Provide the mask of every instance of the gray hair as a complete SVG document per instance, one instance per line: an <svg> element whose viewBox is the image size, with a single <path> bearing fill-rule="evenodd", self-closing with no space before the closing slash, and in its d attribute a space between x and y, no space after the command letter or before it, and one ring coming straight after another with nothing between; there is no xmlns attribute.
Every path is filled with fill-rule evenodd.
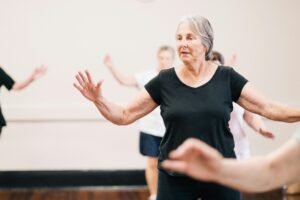
<svg viewBox="0 0 300 200"><path fill-rule="evenodd" d="M200 36L201 40L202 40L203 44L206 48L205 59L207 60L211 60L212 56L212 52L213 46L214 35L212 27L209 21L205 18L201 16L197 15L193 15L189 16L185 16L179 21L178 26L182 23L184 22L188 22L192 30L196 35Z"/></svg>
<svg viewBox="0 0 300 200"><path fill-rule="evenodd" d="M168 45L162 45L164 46L160 46L158 50L158 54L162 52L163 51L169 51L172 55L174 59L175 56L175 50L173 49L174 48Z"/></svg>

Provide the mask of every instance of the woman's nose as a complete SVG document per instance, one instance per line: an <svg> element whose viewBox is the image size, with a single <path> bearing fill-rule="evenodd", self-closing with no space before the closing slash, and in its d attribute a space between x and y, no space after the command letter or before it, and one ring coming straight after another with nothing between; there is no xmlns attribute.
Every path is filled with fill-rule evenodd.
<svg viewBox="0 0 300 200"><path fill-rule="evenodd" d="M187 48L187 42L184 38L181 42L182 49L183 48Z"/></svg>

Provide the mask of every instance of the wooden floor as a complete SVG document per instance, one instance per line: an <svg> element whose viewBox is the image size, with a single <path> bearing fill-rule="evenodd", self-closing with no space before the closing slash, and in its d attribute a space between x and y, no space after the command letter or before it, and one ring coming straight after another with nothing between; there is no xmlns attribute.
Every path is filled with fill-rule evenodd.
<svg viewBox="0 0 300 200"><path fill-rule="evenodd" d="M286 195L283 190L273 190L275 191L268 192L257 194L243 194L243 200L300 200L300 194L294 195Z"/></svg>
<svg viewBox="0 0 300 200"><path fill-rule="evenodd" d="M149 193L145 187L94 187L92 188L76 188L54 189L6 189L0 190L0 200L147 200ZM281 191L273 191L268 193L258 194L250 194L244 195L243 200L300 200L300 195L283 195Z"/></svg>
<svg viewBox="0 0 300 200"><path fill-rule="evenodd" d="M147 200L148 196L148 192L145 187L128 187L124 188L120 187L111 187L107 188L96 188L64 189L50 189L28 190L29 189L23 190L0 190L0 200Z"/></svg>

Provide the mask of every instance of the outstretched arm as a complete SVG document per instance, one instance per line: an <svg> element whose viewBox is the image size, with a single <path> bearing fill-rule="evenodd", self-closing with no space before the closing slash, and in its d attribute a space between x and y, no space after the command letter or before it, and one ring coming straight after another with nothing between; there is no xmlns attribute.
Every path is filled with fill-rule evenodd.
<svg viewBox="0 0 300 200"><path fill-rule="evenodd" d="M88 71L86 71L85 74L79 72L76 77L78 84L74 84L74 87L78 89L84 97L93 102L101 114L108 120L115 124L120 125L126 125L131 123L144 116L149 113L157 107L157 105L145 89L144 89L126 106L121 106L113 103L104 98L102 94L101 87L103 81L101 81L96 84L95 85Z"/></svg>
<svg viewBox="0 0 300 200"><path fill-rule="evenodd" d="M274 189L289 183L295 182L300 180L300 146L299 142L294 139L292 139L274 153L270 154L265 158L253 158L248 160L237 162L232 159L225 159L223 162L223 166L226 166L222 171L217 179L217 182L233 187L237 188L244 191L253 192L260 192L269 190Z"/></svg>
<svg viewBox="0 0 300 200"><path fill-rule="evenodd" d="M170 160L165 161L162 166L167 169L188 175L196 179L217 182L236 189L247 192L260 192L270 190L286 184L300 180L300 143L294 139L288 142L274 153L264 158L258 157L244 160L224 159L218 151L199 140L194 139L190 139L185 142L176 150L170 153Z"/></svg>
<svg viewBox="0 0 300 200"><path fill-rule="evenodd" d="M133 86L137 87L137 82L134 76L132 75L127 75L123 73L115 67L112 61L111 56L107 54L104 58L103 62L107 67L117 81L122 85L129 86Z"/></svg>
<svg viewBox="0 0 300 200"><path fill-rule="evenodd" d="M39 67L34 70L30 76L26 79L22 81L15 82L12 88L12 90L17 91L23 90L24 89L30 85L31 83L45 75L47 71L47 68L43 65Z"/></svg>
<svg viewBox="0 0 300 200"><path fill-rule="evenodd" d="M296 122L300 121L300 109L293 108L274 101L268 99L253 88L250 83L247 83L242 90L242 91L237 103L247 110L265 117L271 120L286 122Z"/></svg>

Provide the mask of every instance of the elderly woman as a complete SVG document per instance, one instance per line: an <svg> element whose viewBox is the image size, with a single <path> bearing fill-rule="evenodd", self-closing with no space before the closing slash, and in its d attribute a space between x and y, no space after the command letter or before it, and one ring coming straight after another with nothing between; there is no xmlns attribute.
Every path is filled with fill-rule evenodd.
<svg viewBox="0 0 300 200"><path fill-rule="evenodd" d="M175 149L188 138L198 138L219 151L224 157L235 158L233 138L228 125L232 108L232 102L236 102L247 110L261 115L269 119L288 122L295 122L300 120L300 110L296 110L271 101L259 94L246 79L229 67L221 67L210 61L213 44L213 30L208 20L200 16L190 16L182 19L179 23L176 34L177 51L182 63L179 67L163 70L145 86L145 89L140 92L135 99L126 106L117 105L104 98L101 89L102 80L95 85L88 71L84 74L80 72L76 77L79 84L73 84L86 98L92 101L105 118L118 125L125 125L133 122L149 113L160 105L161 112L166 128L166 132L161 143L159 161L160 163L166 159L170 151ZM198 198L212 200L236 200L241 198L239 192L217 184L198 181L174 172L162 169L159 163L158 200L194 200Z"/></svg>

